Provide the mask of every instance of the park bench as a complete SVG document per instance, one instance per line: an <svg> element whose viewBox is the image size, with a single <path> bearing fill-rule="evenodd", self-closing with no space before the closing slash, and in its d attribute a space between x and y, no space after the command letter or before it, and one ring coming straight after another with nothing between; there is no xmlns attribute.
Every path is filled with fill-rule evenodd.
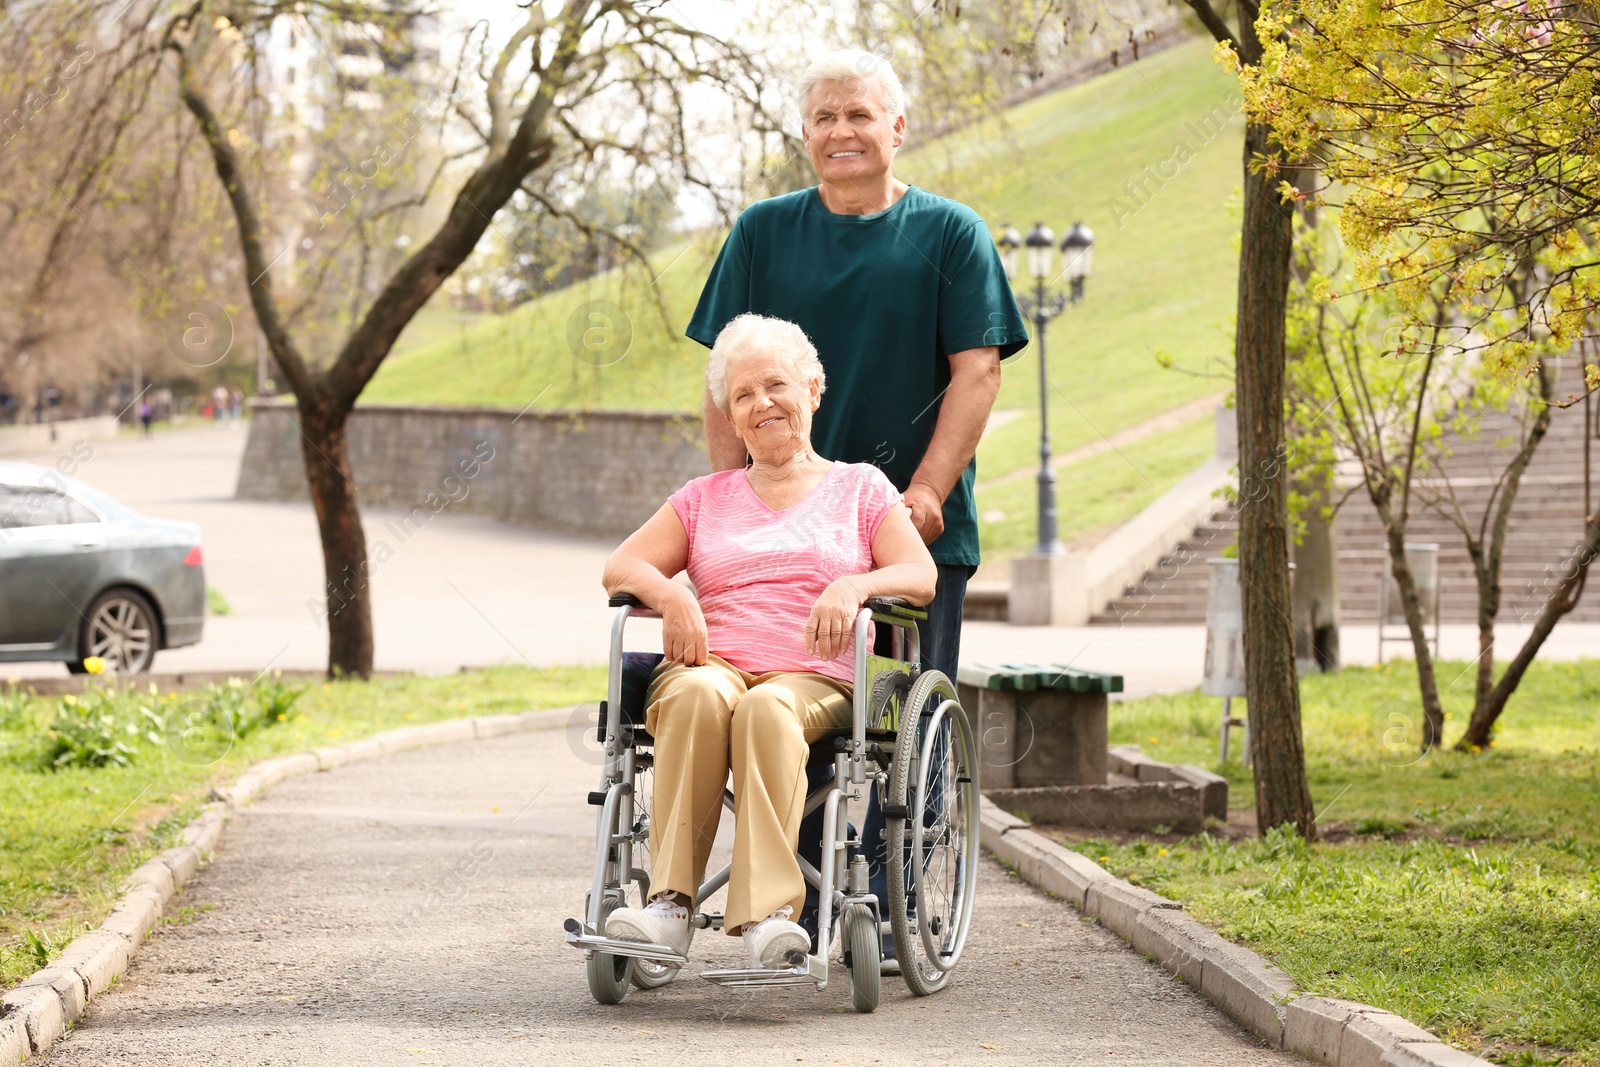
<svg viewBox="0 0 1600 1067"><path fill-rule="evenodd" d="M1107 782L1108 742L1108 694L1123 691L1123 676L1048 664L975 664L959 670L957 679L959 700L971 715L982 759L983 789L1068 785L1103 785Z"/></svg>

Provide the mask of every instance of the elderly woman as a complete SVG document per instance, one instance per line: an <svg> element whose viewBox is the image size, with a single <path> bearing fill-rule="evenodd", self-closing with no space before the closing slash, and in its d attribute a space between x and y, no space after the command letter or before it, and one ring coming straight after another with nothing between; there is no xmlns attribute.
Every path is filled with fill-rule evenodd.
<svg viewBox="0 0 1600 1067"><path fill-rule="evenodd" d="M897 596L920 605L934 597L937 570L894 486L872 465L829 462L812 449L809 432L826 383L817 352L798 325L746 313L730 321L715 340L706 374L710 393L750 456L750 465L692 480L615 551L602 578L609 594L632 593L662 616L665 660L650 683L646 726L655 739L655 789L651 824L652 898L643 908L619 908L606 919L608 937L664 944L686 954L692 937L691 916L720 818L726 774L733 773L736 818L725 931L743 936L751 967L781 967L789 950L809 950L810 938L796 921L806 891L795 853L807 783L808 744L849 726L851 716L855 618L868 596ZM670 580L686 569L696 591Z"/></svg>

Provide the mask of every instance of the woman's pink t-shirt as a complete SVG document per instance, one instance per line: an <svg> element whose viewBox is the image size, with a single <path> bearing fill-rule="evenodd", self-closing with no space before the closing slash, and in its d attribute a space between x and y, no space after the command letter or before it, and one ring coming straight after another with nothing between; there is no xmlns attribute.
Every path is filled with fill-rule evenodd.
<svg viewBox="0 0 1600 1067"><path fill-rule="evenodd" d="M758 497L741 468L694 479L668 498L688 534L687 572L695 586L708 631L710 651L746 672L805 671L853 681L854 647L829 662L806 653L803 631L817 598L834 579L873 570L871 546L879 525L902 496L876 466L835 462L809 494L788 509L775 511Z"/></svg>

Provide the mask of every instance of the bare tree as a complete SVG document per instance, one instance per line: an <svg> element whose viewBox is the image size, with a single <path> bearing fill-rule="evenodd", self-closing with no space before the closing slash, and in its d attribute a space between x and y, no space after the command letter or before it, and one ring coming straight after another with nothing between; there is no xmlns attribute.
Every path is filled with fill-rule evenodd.
<svg viewBox="0 0 1600 1067"><path fill-rule="evenodd" d="M111 2L71 0L60 4L7 8L0 17L0 196L0 290L7 294L0 320L0 376L38 416L45 387L91 388L104 369L100 357L107 335L137 333L139 294L127 290L129 237L108 206L122 199L121 183L137 169L141 151L140 133L156 72L150 40L151 13L126 11L119 19Z"/></svg>
<svg viewBox="0 0 1600 1067"><path fill-rule="evenodd" d="M323 265L334 263L338 242L371 252L363 264L373 292L356 292L342 333L323 362L305 347L294 326L296 302L280 291L272 257L282 241L308 229L304 204L272 207L267 198L269 145L246 155L238 123L224 117L217 100L229 98L230 70L251 66L257 39L277 17L294 17L308 32L325 20L383 22L389 9L358 3L225 4L199 0L175 17L164 44L176 64L179 94L208 146L216 175L231 202L252 309L274 360L296 398L303 455L322 540L327 594L337 608L329 611L329 670L365 677L373 667L373 642L366 548L345 433L349 412L407 324L473 251L499 211L521 190L553 215L581 220L581 207L550 194L553 176L576 162L607 157L618 169L671 170L678 180L713 188L712 179L693 164L685 134L690 95L716 92L754 111L761 109L762 71L751 55L669 17L665 4L583 0L522 8L518 25L497 50L487 45L487 29L473 38L478 47L450 79L454 88L476 79L482 93L473 100L454 90L448 104L472 145L443 155L436 174L453 160L461 177L424 239L409 241L393 266L384 257L395 244L396 219L408 212L415 226L443 181L430 177L418 193L395 202L347 205L325 222ZM261 99L247 95L231 103L241 117L262 112ZM616 230L601 235L642 259L644 251ZM324 266L313 266L303 274L313 300Z"/></svg>

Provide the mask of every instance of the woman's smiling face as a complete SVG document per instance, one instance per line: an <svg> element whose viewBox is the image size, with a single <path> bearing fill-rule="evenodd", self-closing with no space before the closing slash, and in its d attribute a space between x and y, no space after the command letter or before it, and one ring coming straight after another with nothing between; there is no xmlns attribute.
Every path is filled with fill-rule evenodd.
<svg viewBox="0 0 1600 1067"><path fill-rule="evenodd" d="M763 354L754 354L740 359L727 367L728 419L752 457L764 460L780 460L809 445L813 414L819 405L821 390L819 381L803 382L784 360Z"/></svg>

